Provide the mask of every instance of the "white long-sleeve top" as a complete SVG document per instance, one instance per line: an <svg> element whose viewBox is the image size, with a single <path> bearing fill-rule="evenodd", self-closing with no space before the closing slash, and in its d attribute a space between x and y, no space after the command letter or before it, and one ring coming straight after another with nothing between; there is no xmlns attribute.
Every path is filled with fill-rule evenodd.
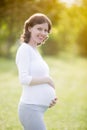
<svg viewBox="0 0 87 130"><path fill-rule="evenodd" d="M18 69L19 79L21 84L23 88L22 94L20 99L20 103L21 102L28 104L33 104L49 106L49 105L51 102L55 97L55 92L54 87L53 89L50 85L46 84L42 84L38 85L30 86L30 83L32 79L32 77L40 77L49 76L49 70L48 66L41 56L38 51L32 48L29 44L23 43L22 43L18 49L17 51L16 58L16 64Z"/></svg>

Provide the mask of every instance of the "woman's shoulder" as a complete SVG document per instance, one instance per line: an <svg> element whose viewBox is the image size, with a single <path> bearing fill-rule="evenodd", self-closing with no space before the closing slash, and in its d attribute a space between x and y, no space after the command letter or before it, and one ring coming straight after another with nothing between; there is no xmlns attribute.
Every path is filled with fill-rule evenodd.
<svg viewBox="0 0 87 130"><path fill-rule="evenodd" d="M31 57L32 54L31 49L27 44L28 43L21 43L18 48L17 51L16 56L16 60L19 59L23 58L22 59L24 58L25 59L29 57Z"/></svg>
<svg viewBox="0 0 87 130"><path fill-rule="evenodd" d="M18 48L19 53L20 51L25 52L29 52L27 53L31 52L31 48L28 44L23 42L23 43L20 44Z"/></svg>
<svg viewBox="0 0 87 130"><path fill-rule="evenodd" d="M21 55L26 55L31 56L32 52L31 48L28 44L23 42L23 43L20 44L17 50L16 56L17 54L17 56L19 55L23 56Z"/></svg>
<svg viewBox="0 0 87 130"><path fill-rule="evenodd" d="M32 48L26 43L24 42L20 44L19 48L30 49Z"/></svg>

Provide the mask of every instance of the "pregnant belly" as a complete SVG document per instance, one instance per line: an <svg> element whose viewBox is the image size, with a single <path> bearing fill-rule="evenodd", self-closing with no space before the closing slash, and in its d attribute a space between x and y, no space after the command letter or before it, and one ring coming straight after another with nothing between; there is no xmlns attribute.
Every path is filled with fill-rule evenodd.
<svg viewBox="0 0 87 130"><path fill-rule="evenodd" d="M54 88L53 89L50 85L46 84L42 84L44 85L36 85L31 87L30 85L30 87L28 86L24 87L21 99L22 101L30 104L37 104L42 105L49 106L52 101L53 100L54 100L56 96Z"/></svg>
<svg viewBox="0 0 87 130"><path fill-rule="evenodd" d="M45 86L44 87L44 93L46 94L46 98L48 98L48 100L51 100L55 98L55 91L53 87L52 89L52 87L48 85L47 87L47 85Z"/></svg>
<svg viewBox="0 0 87 130"><path fill-rule="evenodd" d="M36 89L36 93L37 97L35 98L39 97L38 98L37 100L41 103L45 105L49 106L52 101L53 100L54 100L56 96L54 88L53 88L49 85L47 84L43 84L45 85L38 86L37 91Z"/></svg>

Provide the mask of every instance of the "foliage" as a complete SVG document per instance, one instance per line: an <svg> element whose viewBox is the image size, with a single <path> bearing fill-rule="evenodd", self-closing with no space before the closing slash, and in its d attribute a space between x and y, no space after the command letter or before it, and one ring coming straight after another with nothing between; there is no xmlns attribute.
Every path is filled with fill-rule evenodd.
<svg viewBox="0 0 87 130"><path fill-rule="evenodd" d="M81 25L82 25L79 31L78 36L76 40L76 41L78 48L78 54L80 54L80 55L85 57L86 56L87 58L87 1L85 0L83 0L83 5L80 9L80 13L82 17L80 18L82 18L81 22L82 20Z"/></svg>
<svg viewBox="0 0 87 130"><path fill-rule="evenodd" d="M9 56L10 54L10 50L13 45L14 45L16 40L20 37L20 33L22 33L23 26L24 22L28 17L34 13L40 12L45 14L52 20L53 24L57 24L55 23L59 20L61 9L62 11L62 6L59 2L58 4L58 0L28 0L24 1L26 0L10 0L6 1L8 0L2 0L4 1L0 1L0 21L1 33L2 33L7 35L1 35L0 37L1 41L0 42L1 42L0 46L1 44L0 51L0 56L3 55ZM5 26L6 27L4 31L3 26Z"/></svg>
<svg viewBox="0 0 87 130"><path fill-rule="evenodd" d="M84 27L79 34L77 41L78 48L79 50L78 51L81 56L86 56L87 58L87 25L85 26Z"/></svg>
<svg viewBox="0 0 87 130"><path fill-rule="evenodd" d="M55 39L51 36L44 45L41 46L42 54L43 55L47 55L45 56L49 55L47 56L53 56L54 54L54 56L58 54L58 50L59 50L58 46L58 42L55 40L57 39Z"/></svg>
<svg viewBox="0 0 87 130"><path fill-rule="evenodd" d="M80 33L86 24L87 22L87 1L85 1L85 4L77 5L75 4L70 7L71 8L65 8L63 12L61 13L61 17L59 21L57 29L58 29L56 36L57 34L57 38L59 45L60 50L72 52L72 53L76 54L80 53L82 48L85 48L85 44L81 44L83 45L81 46L78 42L77 44L77 39L84 39L84 36L82 35L80 35ZM83 43L85 41L81 42Z"/></svg>
<svg viewBox="0 0 87 130"><path fill-rule="evenodd" d="M52 51L48 53L55 55L54 54L54 50L55 50L55 54L61 51L67 51L71 52L75 54L79 53L83 55L81 52L81 48L85 48L85 44L82 44L83 47L79 44L78 43L79 36L83 38L80 39L84 39L84 36L82 35L83 36L79 35L83 32L81 32L86 25L87 23L87 0L76 0L76 3L69 7L59 2L59 0L25 0L14 0L16 1L8 0L2 0L4 1L0 1L0 56L6 56L10 57L12 55L12 51L13 46L16 46L15 42L19 39L20 35L22 32L24 22L28 17L34 13L40 12L45 14L52 20L53 26L53 33L50 37L50 38L47 42L47 44L43 47L42 51L44 51L43 54L46 54L48 51ZM48 45L52 42L55 44L50 45L52 46ZM79 4L78 2L81 1L83 2ZM48 49L49 47L49 50L46 50Z"/></svg>
<svg viewBox="0 0 87 130"><path fill-rule="evenodd" d="M75 46L77 35L78 37L78 31L79 33L81 26L82 28L82 22L81 24L82 20L81 15L79 11L80 9L78 6L74 5L70 8L65 9L64 13L63 11L62 13L60 21L59 20L58 30L57 37L58 35L58 40L60 44L60 49L63 50L68 50L72 51L73 50L74 52L73 47Z"/></svg>

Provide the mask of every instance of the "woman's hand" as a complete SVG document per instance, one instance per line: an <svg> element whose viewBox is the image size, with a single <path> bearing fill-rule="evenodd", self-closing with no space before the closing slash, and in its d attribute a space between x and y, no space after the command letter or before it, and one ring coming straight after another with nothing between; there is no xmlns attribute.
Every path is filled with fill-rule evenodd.
<svg viewBox="0 0 87 130"><path fill-rule="evenodd" d="M54 83L51 77L49 76L45 77L32 77L32 79L29 85L31 86L35 85L44 84L48 84L52 87L55 88Z"/></svg>
<svg viewBox="0 0 87 130"><path fill-rule="evenodd" d="M57 102L57 98L56 98L53 100L52 101L50 104L49 108L53 107Z"/></svg>
<svg viewBox="0 0 87 130"><path fill-rule="evenodd" d="M55 89L54 83L51 77L46 77L46 81L49 85Z"/></svg>

